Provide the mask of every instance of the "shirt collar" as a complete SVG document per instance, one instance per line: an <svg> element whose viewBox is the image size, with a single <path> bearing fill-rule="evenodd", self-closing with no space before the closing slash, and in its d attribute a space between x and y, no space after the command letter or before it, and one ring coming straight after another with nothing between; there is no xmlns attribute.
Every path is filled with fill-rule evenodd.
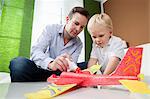
<svg viewBox="0 0 150 99"><path fill-rule="evenodd" d="M61 25L63 26L60 28L58 33L60 34L58 35L62 35L65 27L65 25Z"/></svg>
<svg viewBox="0 0 150 99"><path fill-rule="evenodd" d="M111 36L107 45L108 46L110 46L113 38L113 36Z"/></svg>
<svg viewBox="0 0 150 99"><path fill-rule="evenodd" d="M58 33L59 33L59 35L63 37L63 36L65 25L62 25L62 27L60 29ZM70 41L73 43L76 43L79 38L78 36L74 38Z"/></svg>

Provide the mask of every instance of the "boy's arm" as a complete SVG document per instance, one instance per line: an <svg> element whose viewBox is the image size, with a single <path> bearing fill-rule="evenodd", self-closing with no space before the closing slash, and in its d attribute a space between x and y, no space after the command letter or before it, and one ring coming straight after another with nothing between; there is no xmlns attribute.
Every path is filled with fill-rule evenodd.
<svg viewBox="0 0 150 99"><path fill-rule="evenodd" d="M97 59L95 58L90 58L88 62L88 67L87 65L88 68L92 66L97 64Z"/></svg>
<svg viewBox="0 0 150 99"><path fill-rule="evenodd" d="M116 68L120 61L121 60L117 57L114 56L110 58L105 70L103 74L104 75L108 75L112 73Z"/></svg>

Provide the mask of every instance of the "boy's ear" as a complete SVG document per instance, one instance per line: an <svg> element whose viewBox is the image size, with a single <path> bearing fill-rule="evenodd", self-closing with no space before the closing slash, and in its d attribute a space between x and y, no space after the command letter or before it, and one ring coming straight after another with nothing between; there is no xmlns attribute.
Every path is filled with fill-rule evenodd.
<svg viewBox="0 0 150 99"><path fill-rule="evenodd" d="M111 30L110 32L111 36L113 34Z"/></svg>

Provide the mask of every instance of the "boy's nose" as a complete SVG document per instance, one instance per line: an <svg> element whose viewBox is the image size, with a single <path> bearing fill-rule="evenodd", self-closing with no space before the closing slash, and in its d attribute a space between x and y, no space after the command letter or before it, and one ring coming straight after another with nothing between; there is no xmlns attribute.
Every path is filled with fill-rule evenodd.
<svg viewBox="0 0 150 99"><path fill-rule="evenodd" d="M103 41L99 38L96 38L97 43L98 42L99 42Z"/></svg>

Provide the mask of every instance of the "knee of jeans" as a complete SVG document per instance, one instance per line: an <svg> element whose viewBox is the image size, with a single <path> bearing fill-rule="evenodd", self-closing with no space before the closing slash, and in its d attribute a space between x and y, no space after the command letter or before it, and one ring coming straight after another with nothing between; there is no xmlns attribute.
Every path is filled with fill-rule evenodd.
<svg viewBox="0 0 150 99"><path fill-rule="evenodd" d="M88 62L79 62L81 63L77 63L77 65L81 70L82 68L82 70L87 68L87 66Z"/></svg>
<svg viewBox="0 0 150 99"><path fill-rule="evenodd" d="M10 66L9 64L10 71L17 71L20 70L18 71L25 70L23 69L27 66L27 62L25 58L21 57L16 57L18 58L15 58L10 61Z"/></svg>

